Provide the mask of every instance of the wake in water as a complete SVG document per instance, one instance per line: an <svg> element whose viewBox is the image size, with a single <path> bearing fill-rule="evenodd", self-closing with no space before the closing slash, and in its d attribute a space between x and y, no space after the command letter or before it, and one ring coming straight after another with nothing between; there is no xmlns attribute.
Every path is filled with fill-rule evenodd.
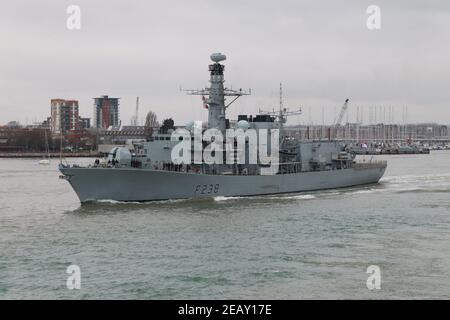
<svg viewBox="0 0 450 320"><path fill-rule="evenodd" d="M281 194L279 195L270 195L248 196L243 196L239 197L233 196L225 197L227 196L222 196L214 197L214 201L219 202L232 200L249 199L285 199L304 200L308 200L317 198L313 195L311 194L289 195Z"/></svg>
<svg viewBox="0 0 450 320"><path fill-rule="evenodd" d="M175 203L187 201L191 200L189 199L171 199L163 200L143 201L120 201L107 199L105 200L99 200L93 201L93 203L97 203L114 204L137 204L142 205L140 204L145 204L160 203L158 204L167 203Z"/></svg>
<svg viewBox="0 0 450 320"><path fill-rule="evenodd" d="M383 178L380 183L369 186L362 186L347 188L316 191L306 194L284 195L283 194L251 197L256 199L274 199L278 200L282 199L303 200L309 200L321 198L333 198L337 196L348 195L361 195L375 193L393 192L394 193L417 193L440 192L450 192L450 173L446 173L444 174L412 175L392 176ZM250 197L217 197L213 199L217 201L236 200Z"/></svg>
<svg viewBox="0 0 450 320"><path fill-rule="evenodd" d="M141 202L125 201L120 201L108 199L103 199L105 200L97 200L89 202L91 203L110 204L141 204L145 202Z"/></svg>
<svg viewBox="0 0 450 320"><path fill-rule="evenodd" d="M309 200L314 199L317 197L311 194L301 194L299 195L294 195L276 196L273 197L271 196L268 198L274 198L278 199L281 198L286 199L303 200Z"/></svg>
<svg viewBox="0 0 450 320"><path fill-rule="evenodd" d="M216 202L226 201L240 199L245 198L247 197L240 197L228 196L230 197L222 196L218 196L213 198Z"/></svg>

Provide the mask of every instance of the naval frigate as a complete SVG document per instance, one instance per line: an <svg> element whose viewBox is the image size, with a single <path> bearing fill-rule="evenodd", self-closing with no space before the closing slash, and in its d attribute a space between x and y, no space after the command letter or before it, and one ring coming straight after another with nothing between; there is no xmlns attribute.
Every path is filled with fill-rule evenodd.
<svg viewBox="0 0 450 320"><path fill-rule="evenodd" d="M192 160L181 162L173 160L174 151L184 139L179 135L175 135L173 129L156 131L146 142L135 142L132 149L125 147L114 147L109 153L107 158L87 166L60 164L61 178L66 179L70 184L82 203L90 201L106 200L127 201L143 201L196 198L267 195L302 192L347 187L377 183L384 174L387 164L383 161L369 161L357 162L354 155L345 150L345 146L337 141L314 141L297 139L286 135L283 129L287 116L298 113L283 108L280 101L280 111L265 112L261 111L259 115L239 115L237 121L226 119L226 110L237 98L251 93L242 89L234 90L224 87L224 65L220 63L227 57L219 52L211 55L212 64L209 65L210 79L210 86L200 90L188 90L188 94L202 96L204 106L208 111L208 122L204 125L193 122L188 123L183 129L189 133L196 131L204 132L210 128L223 133L233 127L243 132L254 130L279 130L276 161L270 164L270 175L265 162L249 163L248 158L251 148L245 139L243 150L245 161L238 163L237 148L233 150L233 163L206 163L200 155L200 162ZM198 150L194 147L189 150L195 159ZM207 141L200 141L201 147L207 146ZM189 138L188 145L194 144L194 138ZM236 140L231 146L236 148ZM223 149L229 148L223 143Z"/></svg>

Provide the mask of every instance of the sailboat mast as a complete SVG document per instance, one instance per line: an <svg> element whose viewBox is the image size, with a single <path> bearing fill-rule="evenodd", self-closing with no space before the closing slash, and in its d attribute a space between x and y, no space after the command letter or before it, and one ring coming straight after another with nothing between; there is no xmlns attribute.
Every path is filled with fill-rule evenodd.
<svg viewBox="0 0 450 320"><path fill-rule="evenodd" d="M47 156L50 159L49 145L48 140L47 129L44 130L45 136L45 145Z"/></svg>
<svg viewBox="0 0 450 320"><path fill-rule="evenodd" d="M62 164L62 151L63 141L62 143L63 138L63 134L62 131L63 133L62 122L62 117L60 117L60 164Z"/></svg>

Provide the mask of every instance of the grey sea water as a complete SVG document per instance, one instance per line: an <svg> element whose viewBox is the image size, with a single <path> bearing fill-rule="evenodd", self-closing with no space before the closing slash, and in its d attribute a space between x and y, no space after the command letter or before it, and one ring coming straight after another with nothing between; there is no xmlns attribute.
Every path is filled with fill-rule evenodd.
<svg viewBox="0 0 450 320"><path fill-rule="evenodd" d="M49 166L39 166L36 160L0 159L0 299L95 299L228 299L232 298L271 299L336 299L450 298L450 152L440 151L425 155L388 156L388 170L379 185L279 196L271 196L134 203L103 202L81 206L67 182L58 178L57 159ZM367 268L372 264L381 268L381 289L371 291L366 288ZM77 264L81 270L81 290L67 290L67 266ZM77 159L85 163L92 159Z"/></svg>

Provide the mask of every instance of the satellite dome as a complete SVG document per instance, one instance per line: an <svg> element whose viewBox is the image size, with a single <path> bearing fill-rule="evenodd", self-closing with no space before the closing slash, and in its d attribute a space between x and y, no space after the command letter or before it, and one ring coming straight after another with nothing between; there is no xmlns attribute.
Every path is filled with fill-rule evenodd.
<svg viewBox="0 0 450 320"><path fill-rule="evenodd" d="M130 165L131 163L131 154L130 150L126 147L121 147L117 149L116 156L116 160L118 160L121 165Z"/></svg>
<svg viewBox="0 0 450 320"><path fill-rule="evenodd" d="M191 131L192 131L192 130L194 126L194 121L189 121L185 126L186 130Z"/></svg>
<svg viewBox="0 0 450 320"><path fill-rule="evenodd" d="M226 56L224 54L220 53L212 53L210 57L212 61L218 63L218 62L226 60Z"/></svg>
<svg viewBox="0 0 450 320"><path fill-rule="evenodd" d="M194 121L189 121L185 126L186 130L191 131L195 130L193 129L202 130L203 122L198 120L192 120Z"/></svg>
<svg viewBox="0 0 450 320"><path fill-rule="evenodd" d="M237 122L237 128L240 129L245 130L249 129L250 125L248 121L244 120L241 120Z"/></svg>

